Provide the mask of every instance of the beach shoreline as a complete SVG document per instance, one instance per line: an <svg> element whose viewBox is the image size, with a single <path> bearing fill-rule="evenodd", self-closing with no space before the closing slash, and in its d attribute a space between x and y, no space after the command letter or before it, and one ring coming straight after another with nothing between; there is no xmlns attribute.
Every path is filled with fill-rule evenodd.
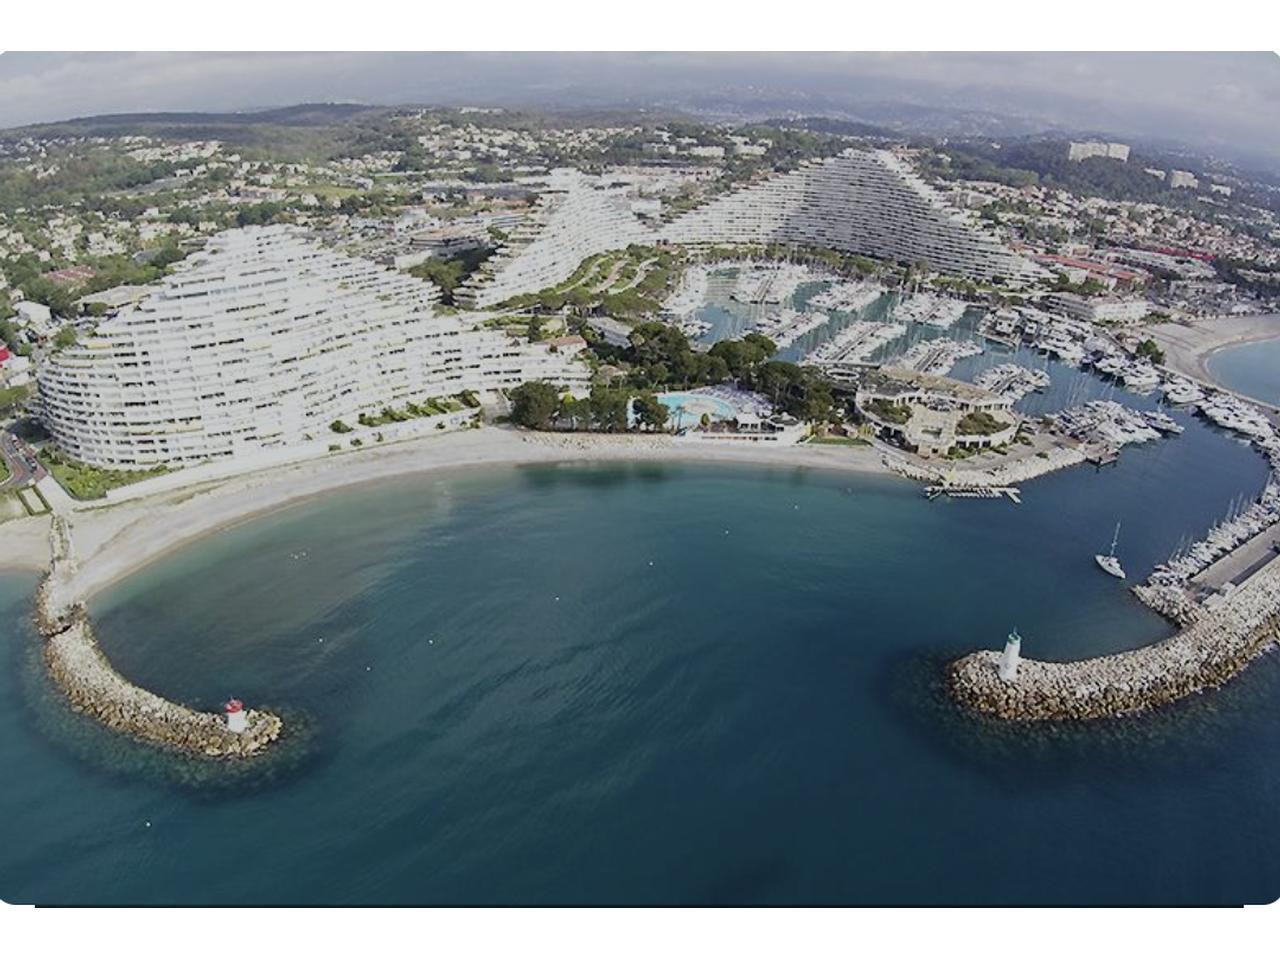
<svg viewBox="0 0 1280 960"><path fill-rule="evenodd" d="M43 515L7 521L0 528L0 571L42 572L48 568L50 559L49 542L49 516Z"/></svg>
<svg viewBox="0 0 1280 960"><path fill-rule="evenodd" d="M1142 335L1152 337L1165 353L1164 366L1172 371L1227 389L1217 379L1209 368L1209 359L1219 351L1234 346L1280 338L1280 315L1260 314L1240 317L1220 317L1192 320L1185 323L1169 323L1147 326L1141 330Z"/></svg>
<svg viewBox="0 0 1280 960"><path fill-rule="evenodd" d="M155 562L203 538L325 494L380 481L468 467L570 463L732 463L800 469L820 469L892 475L877 447L747 445L681 441L668 436L530 433L503 427L485 427L269 468L119 502L77 504L69 515L78 563L67 596L82 603ZM6 523L0 538L0 568L43 571L49 564L49 517L38 517Z"/></svg>

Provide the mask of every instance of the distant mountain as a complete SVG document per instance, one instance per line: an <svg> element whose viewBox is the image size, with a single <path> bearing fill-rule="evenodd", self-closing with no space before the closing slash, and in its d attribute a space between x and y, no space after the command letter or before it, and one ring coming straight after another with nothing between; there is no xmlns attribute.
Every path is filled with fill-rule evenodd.
<svg viewBox="0 0 1280 960"><path fill-rule="evenodd" d="M309 103L251 111L225 112L168 112L107 114L25 126L0 131L0 138L11 140L31 136L118 136L131 134L223 139L217 131L258 126L322 127L336 125L362 115L379 115L388 111L386 107L347 103Z"/></svg>
<svg viewBox="0 0 1280 960"><path fill-rule="evenodd" d="M764 125L806 130L815 133L821 133L833 135L878 138L895 138L900 136L890 128L858 121L826 116L802 116L798 117L776 117L763 121Z"/></svg>

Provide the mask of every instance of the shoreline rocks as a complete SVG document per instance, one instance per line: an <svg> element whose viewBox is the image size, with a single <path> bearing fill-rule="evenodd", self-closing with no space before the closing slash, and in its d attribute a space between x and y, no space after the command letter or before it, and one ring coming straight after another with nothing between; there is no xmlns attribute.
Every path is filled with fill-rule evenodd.
<svg viewBox="0 0 1280 960"><path fill-rule="evenodd" d="M108 727L140 741L175 749L194 756L213 758L248 757L259 753L281 736L284 722L277 715L261 710L247 710L247 729L241 733L231 732L221 714L199 711L167 700L130 682L114 669L98 645L85 605L67 599L69 578L75 571L68 525L58 517L52 529L53 558L50 569L37 588L33 620L43 639L43 658L53 680L76 712L86 714Z"/></svg>
<svg viewBox="0 0 1280 960"><path fill-rule="evenodd" d="M1207 610L1173 637L1136 650L1070 662L1021 660L1015 680L1006 682L998 677L999 652L978 650L948 665L947 686L954 700L974 710L1009 720L1026 721L1088 720L1140 713L1225 684L1241 672L1248 664L1280 641L1280 557L1264 566L1217 608Z"/></svg>

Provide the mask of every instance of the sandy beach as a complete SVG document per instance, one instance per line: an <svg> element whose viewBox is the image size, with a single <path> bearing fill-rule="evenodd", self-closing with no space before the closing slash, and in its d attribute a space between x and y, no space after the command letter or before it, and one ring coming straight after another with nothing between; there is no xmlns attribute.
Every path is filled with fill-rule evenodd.
<svg viewBox="0 0 1280 960"><path fill-rule="evenodd" d="M1141 334L1154 338L1166 355L1165 366L1174 371L1210 383L1217 383L1208 368L1208 359L1217 350L1244 343L1280 338L1280 315L1258 315L1254 316L1206 318L1185 323L1170 323L1147 326Z"/></svg>
<svg viewBox="0 0 1280 960"><path fill-rule="evenodd" d="M50 559L49 516L38 516L5 522L0 528L0 570L9 569L41 570L47 567Z"/></svg>
<svg viewBox="0 0 1280 960"><path fill-rule="evenodd" d="M680 441L667 436L535 434L508 428L486 427L342 454L172 490L114 504L78 504L70 518L79 568L71 587L74 598L84 600L170 552L205 536L299 501L358 484L431 471L478 465L626 461L680 461L736 463L887 473L877 448L833 445L782 446ZM43 569L49 561L48 517L6 523L0 529L0 566Z"/></svg>

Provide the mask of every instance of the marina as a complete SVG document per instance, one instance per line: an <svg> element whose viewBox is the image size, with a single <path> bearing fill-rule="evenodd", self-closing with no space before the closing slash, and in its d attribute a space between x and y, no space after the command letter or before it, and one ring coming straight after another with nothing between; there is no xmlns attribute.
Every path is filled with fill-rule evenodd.
<svg viewBox="0 0 1280 960"><path fill-rule="evenodd" d="M916 293L905 296L897 305L894 311L894 318L902 322L923 324L943 330L949 329L963 317L969 306L966 302L929 293Z"/></svg>
<svg viewBox="0 0 1280 960"><path fill-rule="evenodd" d="M681 324L689 322L703 306L707 299L709 282L709 269L703 264L691 264L683 272L676 288L663 305L663 310L667 317Z"/></svg>
<svg viewBox="0 0 1280 960"><path fill-rule="evenodd" d="M783 262L744 266L739 270L730 296L733 300L752 305L777 305L791 299L800 285L815 279L813 272L805 267Z"/></svg>
<svg viewBox="0 0 1280 960"><path fill-rule="evenodd" d="M984 371L975 378L975 385L1017 402L1030 393L1046 389L1050 384L1050 376L1043 371L1031 369L1015 364L1001 364Z"/></svg>
<svg viewBox="0 0 1280 960"><path fill-rule="evenodd" d="M1127 445L1151 442L1162 437L1162 431L1151 425L1146 415L1141 411L1129 408L1114 400L1093 400L1046 418L1056 432L1086 444L1117 450Z"/></svg>
<svg viewBox="0 0 1280 960"><path fill-rule="evenodd" d="M858 313L885 294L885 287L869 281L837 281L810 299L810 305L821 309L849 313Z"/></svg>
<svg viewBox="0 0 1280 960"><path fill-rule="evenodd" d="M785 308L777 312L767 314L756 323L755 331L771 339L779 348L785 348L790 346L802 337L826 325L830 318L824 313L805 313Z"/></svg>
<svg viewBox="0 0 1280 960"><path fill-rule="evenodd" d="M868 362L877 351L906 333L906 325L895 321L878 322L853 322L807 356L805 361L821 368L837 367L843 364L855 364Z"/></svg>
<svg viewBox="0 0 1280 960"><path fill-rule="evenodd" d="M977 342L968 342L942 337L918 342L892 361L895 366L941 376L947 375L961 359L978 355L984 350Z"/></svg>

